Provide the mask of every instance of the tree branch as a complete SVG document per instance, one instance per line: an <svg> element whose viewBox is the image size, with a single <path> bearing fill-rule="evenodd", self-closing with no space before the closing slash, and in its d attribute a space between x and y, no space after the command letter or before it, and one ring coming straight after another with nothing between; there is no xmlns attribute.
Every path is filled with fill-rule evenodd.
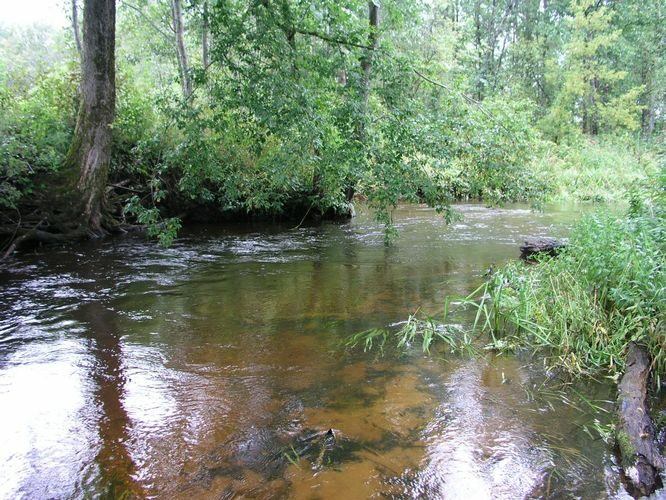
<svg viewBox="0 0 666 500"><path fill-rule="evenodd" d="M333 37L313 31L306 30L295 28L295 32L300 34L317 38L322 40L328 42L340 45L353 47L366 49L371 50L375 50L375 48L370 45L363 44L337 38Z"/></svg>
<svg viewBox="0 0 666 500"><path fill-rule="evenodd" d="M441 88L450 93L456 94L469 103L475 106L487 117L498 125L514 138L516 136L508 129L489 112L484 108L481 102L461 92L455 91L443 83L436 81L428 77L413 67L410 67L411 71L415 73L418 76L431 84Z"/></svg>
<svg viewBox="0 0 666 500"><path fill-rule="evenodd" d="M476 107L487 117L499 126L512 137L516 136L490 113L483 106L481 102L461 92L455 91L443 83L436 81L428 77L414 67L408 66L408 69L421 78L431 84L441 88L450 93L457 95L470 104ZM322 34L318 32L295 28L295 32L300 34L317 38L330 43L376 51L381 49L368 45L341 39ZM389 53L383 52L389 57L395 60Z"/></svg>
<svg viewBox="0 0 666 500"><path fill-rule="evenodd" d="M126 6L138 13L145 21L149 23L151 27L161 34L163 36L171 43L173 42L173 36L166 32L161 28L142 11L142 9L126 1L127 0L121 0L122 5Z"/></svg>

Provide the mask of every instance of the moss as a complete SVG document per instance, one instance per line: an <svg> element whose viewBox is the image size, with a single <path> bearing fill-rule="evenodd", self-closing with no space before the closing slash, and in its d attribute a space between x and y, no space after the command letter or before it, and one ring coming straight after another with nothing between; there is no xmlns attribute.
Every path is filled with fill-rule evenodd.
<svg viewBox="0 0 666 500"><path fill-rule="evenodd" d="M636 454L636 450L628 434L624 431L618 431L616 435L616 440L619 447L622 463L623 466L628 466L633 464Z"/></svg>

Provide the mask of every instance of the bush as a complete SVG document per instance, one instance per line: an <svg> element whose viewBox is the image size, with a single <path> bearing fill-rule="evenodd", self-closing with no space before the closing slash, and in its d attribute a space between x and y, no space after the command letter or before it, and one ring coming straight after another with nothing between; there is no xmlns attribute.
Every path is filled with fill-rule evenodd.
<svg viewBox="0 0 666 500"><path fill-rule="evenodd" d="M15 95L10 98L0 98L0 177L0 208L15 208L22 197L34 189L34 181L41 174L58 171L67 152L73 130L77 104L76 75L66 67L59 67L39 77L34 87L24 96Z"/></svg>

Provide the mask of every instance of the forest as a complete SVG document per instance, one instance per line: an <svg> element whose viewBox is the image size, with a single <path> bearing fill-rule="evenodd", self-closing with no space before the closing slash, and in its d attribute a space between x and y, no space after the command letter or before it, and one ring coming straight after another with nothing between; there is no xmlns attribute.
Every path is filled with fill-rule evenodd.
<svg viewBox="0 0 666 500"><path fill-rule="evenodd" d="M361 2L266 2L120 2L107 21L106 54L86 54L84 20L76 7L69 14L73 26L65 32L36 27L2 29L1 41L2 170L0 174L1 229L8 242L17 235L63 235L83 225L99 234L117 231L125 224L141 224L164 243L172 241L183 221L264 218L348 217L354 195L363 195L390 232L392 208L401 200L422 201L444 212L452 200L480 198L490 203L563 196L592 201L609 201L622 197L623 187L646 172L664 125L664 7L662 2L544 1L403 1L378 5ZM98 166L104 187L95 221L80 221L77 213L54 213L85 196L75 153L81 136L75 134L80 96L87 80L80 61L103 56L108 67L91 70L108 72L109 86L104 121L111 124L110 138Z"/></svg>
<svg viewBox="0 0 666 500"><path fill-rule="evenodd" d="M56 279L81 274L81 283L102 279L71 263L92 252L127 245L138 276L161 259L184 259L191 245L209 245L201 226L220 231L259 231L252 252L276 246L288 261L292 246L307 245L294 230L315 231L314 242L330 233L348 261L330 275L349 277L348 303L321 284L322 299L306 312L299 293L319 287L293 270L298 287L279 300L235 305L268 332L287 321L275 311L290 308L298 326L312 316L324 330L331 325L353 361L411 348L418 354L482 358L487 354L517 360L537 355L547 381L554 377L563 384L540 398L580 399L592 409L581 429L604 443L598 453L634 498L660 489L664 470L666 346L666 0L74 0L64 3L68 27L0 24L0 259L7 292L0 300L9 322L0 329L0 342L25 328L11 283L29 283L31 265L57 272L63 251L72 270ZM469 264L464 256L476 250L459 250L465 286L451 285L457 272L433 286L425 275L441 272L430 260L402 282L388 268L377 276L356 261L366 248L350 250L347 230L379 233L383 255L373 254L385 266L410 244L418 257L435 233L414 241L415 216L405 207L422 207L443 223L440 235L468 225L487 230L475 207L497 217L520 206L521 230L568 236L562 251L527 264L497 250ZM296 487L313 479L301 470L304 461L319 475L329 462L344 468L347 455L382 448L374 441L356 441L351 431L308 421L294 444L287 444L287 433L271 430L270 449L280 451L269 467L227 456L223 466L197 464L197 492L213 492L223 476L225 492L262 498L300 497ZM172 496L170 488L152 490L138 479L142 466L130 448L119 451L102 433L100 454L94 459L103 473L79 489L129 497ZM544 446L555 465L527 492L514 488L498 496L611 495L571 479L584 464L548 437ZM99 382L126 364L121 315L105 322L71 313L94 332L110 328L115 343L95 352L103 372L90 377ZM400 475L383 462L381 492L458 496L427 483L426 472ZM133 419L125 406L124 379L111 392L95 391L104 412L117 412L125 423L110 431L129 443ZM392 310L376 317L383 305L359 294L356 285L389 282ZM215 317L207 298L204 305L170 304L185 317ZM576 213L573 222L546 224L551 207ZM504 390L512 365L490 363L501 375L497 390ZM581 396L604 389L619 408ZM44 490L36 481L30 494L73 495L72 490ZM627 408L646 415L653 405L653 419L634 421ZM240 337L253 328L224 321ZM112 306L108 297L100 301L118 316L126 305ZM343 315L362 303L366 309L349 318ZM605 389L589 388L600 380L611 381ZM397 441L415 438L387 430ZM240 260L245 251L226 240ZM128 314L144 315L162 302ZM506 238L518 238L506 222ZM75 301L85 311L91 298ZM340 381L348 373L335 364ZM250 293L262 294L268 280ZM376 397L354 393L366 403ZM158 289L165 277L151 277Z"/></svg>

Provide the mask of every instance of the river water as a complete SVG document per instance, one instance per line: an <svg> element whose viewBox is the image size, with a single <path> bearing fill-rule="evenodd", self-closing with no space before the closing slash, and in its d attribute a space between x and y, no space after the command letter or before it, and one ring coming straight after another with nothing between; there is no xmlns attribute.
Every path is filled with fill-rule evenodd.
<svg viewBox="0 0 666 500"><path fill-rule="evenodd" d="M594 420L606 418L592 411L578 394L605 407L613 394L609 384L587 382L563 393L557 380L547 381L538 361L489 353L473 358L436 352L427 357L417 347L380 353L346 349L343 342L353 333L400 322L417 309L436 314L448 294L467 294L480 284L486 268L518 257L518 244L528 235L565 235L580 214L562 207L537 214L523 207L492 209L473 204L458 205L463 221L449 225L424 206L401 206L394 215L401 236L393 247L384 247L382 229L364 210L350 223L297 228L252 225L191 228L168 250L134 235L20 256L0 268L0 498L407 498L444 498L623 497L608 448L591 429ZM332 428L334 439L324 436Z"/></svg>

